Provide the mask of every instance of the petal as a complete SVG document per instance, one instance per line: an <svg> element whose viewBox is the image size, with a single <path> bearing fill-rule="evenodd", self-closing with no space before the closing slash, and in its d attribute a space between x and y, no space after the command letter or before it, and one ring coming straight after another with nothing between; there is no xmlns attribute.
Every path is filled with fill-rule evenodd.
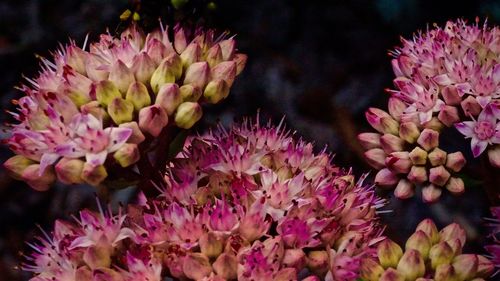
<svg viewBox="0 0 500 281"><path fill-rule="evenodd" d="M70 143L63 144L56 146L55 151L55 152L61 156L67 157L70 158L79 158L85 156L85 152L74 142L68 142Z"/></svg>
<svg viewBox="0 0 500 281"><path fill-rule="evenodd" d="M483 109L484 108L489 104L491 100L491 96L476 96L476 100L480 105Z"/></svg>
<svg viewBox="0 0 500 281"><path fill-rule="evenodd" d="M481 112L478 117L478 121L485 121L489 122L493 124L496 124L496 119L491 106L486 106Z"/></svg>
<svg viewBox="0 0 500 281"><path fill-rule="evenodd" d="M461 84L457 84L456 87L458 93L461 97L465 94L470 94L471 90L471 87L469 83L459 83Z"/></svg>
<svg viewBox="0 0 500 281"><path fill-rule="evenodd" d="M86 162L92 165L93 166L97 166L102 165L105 161L108 154L108 151L104 150L98 153L87 153L86 156Z"/></svg>
<svg viewBox="0 0 500 281"><path fill-rule="evenodd" d="M39 171L39 176L41 176L45 170L47 166L51 165L57 161L59 159L60 155L55 153L44 153L42 157L41 156Z"/></svg>
<svg viewBox="0 0 500 281"><path fill-rule="evenodd" d="M68 248L70 250L77 248L85 248L94 245L94 244L95 243L85 236L84 236L74 239Z"/></svg>
<svg viewBox="0 0 500 281"><path fill-rule="evenodd" d="M442 74L434 77L433 80L438 84L442 86L446 86L452 84L453 82L448 75L449 74Z"/></svg>
<svg viewBox="0 0 500 281"><path fill-rule="evenodd" d="M470 121L464 121L466 122L457 123L455 124L455 128L462 134L467 137L472 137L474 134L473 130L475 123L476 122Z"/></svg>
<svg viewBox="0 0 500 281"><path fill-rule="evenodd" d="M473 155L475 158L479 156L486 148L488 144L488 142L484 141L480 141L476 138L472 138L471 143L471 147L473 154Z"/></svg>
<svg viewBox="0 0 500 281"><path fill-rule="evenodd" d="M105 134L109 135L109 141L108 152L113 152L120 148L128 139L132 134L132 130L131 128L121 127L115 127L111 128L107 128L104 130Z"/></svg>

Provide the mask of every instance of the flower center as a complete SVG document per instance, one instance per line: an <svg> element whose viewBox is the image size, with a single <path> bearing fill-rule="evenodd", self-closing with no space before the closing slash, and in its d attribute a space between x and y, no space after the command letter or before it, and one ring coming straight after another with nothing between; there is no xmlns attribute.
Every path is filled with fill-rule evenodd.
<svg viewBox="0 0 500 281"><path fill-rule="evenodd" d="M477 122L474 128L474 132L478 139L483 140L487 140L491 138L494 134L495 132L494 125L487 121L481 121Z"/></svg>

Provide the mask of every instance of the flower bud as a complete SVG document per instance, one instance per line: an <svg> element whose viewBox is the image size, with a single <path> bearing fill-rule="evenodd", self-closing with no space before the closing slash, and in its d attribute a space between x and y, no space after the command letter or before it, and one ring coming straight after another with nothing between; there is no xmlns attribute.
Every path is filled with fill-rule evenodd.
<svg viewBox="0 0 500 281"><path fill-rule="evenodd" d="M158 93L161 86L168 83L174 83L176 79L176 73L178 65L174 65L179 63L175 61L174 56L169 56L163 60L153 73L151 77L150 84L152 89L154 93Z"/></svg>
<svg viewBox="0 0 500 281"><path fill-rule="evenodd" d="M206 56L206 60L211 68L223 61L221 48L220 48L219 44L216 44L210 48L207 52Z"/></svg>
<svg viewBox="0 0 500 281"><path fill-rule="evenodd" d="M452 193L458 195L458 194L462 194L464 191L464 183L462 179L457 177L450 177L450 178L447 184L446 185L446 189Z"/></svg>
<svg viewBox="0 0 500 281"><path fill-rule="evenodd" d="M458 239L447 240L446 242L452 249L454 253L454 256L456 256L462 253L462 250L463 246L460 240Z"/></svg>
<svg viewBox="0 0 500 281"><path fill-rule="evenodd" d="M300 271L304 268L306 261L306 256L303 250L301 249L286 249L284 255L283 259L281 263L286 267L291 267L295 268Z"/></svg>
<svg viewBox="0 0 500 281"><path fill-rule="evenodd" d="M100 105L98 101L92 101L90 102L80 106L80 112L84 114L90 114L97 118L99 120L109 120L109 116L106 110L103 109Z"/></svg>
<svg viewBox="0 0 500 281"><path fill-rule="evenodd" d="M403 149L404 144L404 140L394 135L390 134L384 134L380 139L381 146L384 151L388 154L392 152L398 151L402 151Z"/></svg>
<svg viewBox="0 0 500 281"><path fill-rule="evenodd" d="M73 44L71 44L66 48L66 52L64 56L67 65L68 65L76 71L83 75L86 75L86 72L85 63L87 59L87 53L80 48Z"/></svg>
<svg viewBox="0 0 500 281"><path fill-rule="evenodd" d="M279 270L277 274L274 276L273 280L278 281L285 281L294 280L294 278L296 278L298 274L296 269L294 268L284 268L280 270Z"/></svg>
<svg viewBox="0 0 500 281"><path fill-rule="evenodd" d="M209 258L214 258L218 256L222 253L224 245L224 242L222 237L218 235L213 232L207 232L209 233L204 233L200 238L199 242L201 253L203 254Z"/></svg>
<svg viewBox="0 0 500 281"><path fill-rule="evenodd" d="M108 175L106 169L103 165L94 166L89 163L85 162L82 172L81 177L84 181L93 186L98 186Z"/></svg>
<svg viewBox="0 0 500 281"><path fill-rule="evenodd" d="M124 143L113 155L114 159L119 163L121 167L127 167L137 162L140 158L140 153L137 144L129 143Z"/></svg>
<svg viewBox="0 0 500 281"><path fill-rule="evenodd" d="M225 280L232 280L237 278L237 271L238 265L236 257L233 255L222 253L216 260L213 264L213 268L216 274L221 277Z"/></svg>
<svg viewBox="0 0 500 281"><path fill-rule="evenodd" d="M414 165L425 165L427 161L428 155L428 153L424 150L421 148L417 146L409 153L409 157Z"/></svg>
<svg viewBox="0 0 500 281"><path fill-rule="evenodd" d="M232 61L226 61L218 64L214 67L212 68L211 73L212 80L220 79L225 80L229 87L231 87L233 83L236 76L236 69L237 67L236 62Z"/></svg>
<svg viewBox="0 0 500 281"><path fill-rule="evenodd" d="M447 243L443 241L438 243L433 246L432 247L429 252L429 256L431 267L434 271L439 266L443 264L450 264L453 259L454 255L454 251L453 250Z"/></svg>
<svg viewBox="0 0 500 281"><path fill-rule="evenodd" d="M145 139L145 137L141 131L137 123L138 122L132 121L134 122L129 122L123 123L118 126L121 128L128 128L132 129L132 133L130 137L127 140L128 143L133 143L138 144L144 141Z"/></svg>
<svg viewBox="0 0 500 281"><path fill-rule="evenodd" d="M187 68L183 84L186 85L186 84L190 84L201 89L203 89L205 86L207 84L210 72L210 68L207 62L197 62L192 64Z"/></svg>
<svg viewBox="0 0 500 281"><path fill-rule="evenodd" d="M106 247L89 247L84 250L83 258L84 262L92 269L102 268L106 268L110 267L111 263L111 252L110 248ZM111 280L119 280L115 275ZM103 280L107 280L104 277Z"/></svg>
<svg viewBox="0 0 500 281"><path fill-rule="evenodd" d="M455 87L453 86L445 86L441 91L441 93L445 103L448 105L452 105L452 106L460 104L460 103L462 100L462 99L459 95Z"/></svg>
<svg viewBox="0 0 500 281"><path fill-rule="evenodd" d="M324 275L328 271L329 257L327 252L325 251L313 250L308 253L307 260L307 267L314 273L320 276Z"/></svg>
<svg viewBox="0 0 500 281"><path fill-rule="evenodd" d="M414 183L422 183L426 181L427 181L427 172L424 166L412 166L407 176L407 179Z"/></svg>
<svg viewBox="0 0 500 281"><path fill-rule="evenodd" d="M149 83L153 73L156 69L156 64L154 60L145 52L141 52L135 56L132 62L131 70L134 74L136 81L137 81L143 84Z"/></svg>
<svg viewBox="0 0 500 281"><path fill-rule="evenodd" d="M440 237L440 241L447 241L445 242L453 241L457 239L460 241L460 244L462 248L465 243L466 239L466 235L465 231L460 225L456 223L451 223L453 224L450 224L444 228L439 232Z"/></svg>
<svg viewBox="0 0 500 281"><path fill-rule="evenodd" d="M87 76L89 78L93 81L98 81L107 80L108 78L108 71L102 69L99 67L106 63L103 59L96 55L88 53L87 58L85 65Z"/></svg>
<svg viewBox="0 0 500 281"><path fill-rule="evenodd" d="M404 281L405 279L405 277L400 273L394 269L392 268L388 268L382 275L378 281Z"/></svg>
<svg viewBox="0 0 500 281"><path fill-rule="evenodd" d="M481 106L479 104L473 96L466 96L468 97L463 100L462 100L460 104L466 116L472 115L473 116L478 116L479 114L482 110Z"/></svg>
<svg viewBox="0 0 500 281"><path fill-rule="evenodd" d="M406 151L402 151L398 152L394 152L388 155L388 156L385 161L385 165L392 171L398 173L403 173L405 174L409 172L412 166L412 162L409 157L409 153Z"/></svg>
<svg viewBox="0 0 500 281"><path fill-rule="evenodd" d="M452 265L460 281L461 280L469 280L475 277L478 267L478 259L476 255L474 254L461 254L463 255L456 256L453 261Z"/></svg>
<svg viewBox="0 0 500 281"><path fill-rule="evenodd" d="M439 142L439 134L437 131L430 129L424 129L421 133L417 141L417 142L421 147L427 151L428 151L438 146Z"/></svg>
<svg viewBox="0 0 500 281"><path fill-rule="evenodd" d="M384 272L384 268L372 259L370 258L366 258L362 260L360 271L360 275L363 280L372 281L378 281Z"/></svg>
<svg viewBox="0 0 500 281"><path fill-rule="evenodd" d="M453 153L449 153L447 156L445 167L446 165L446 167L454 172L459 172L463 167L466 163L466 162L465 158L461 152L455 152Z"/></svg>
<svg viewBox="0 0 500 281"><path fill-rule="evenodd" d="M200 280L208 276L212 273L212 268L208 258L204 255L200 253L187 253L182 266L183 272L187 278L196 280Z"/></svg>
<svg viewBox="0 0 500 281"><path fill-rule="evenodd" d="M380 148L380 139L381 135L377 133L362 133L357 136L359 142L364 149L367 150L374 148Z"/></svg>
<svg viewBox="0 0 500 281"><path fill-rule="evenodd" d="M139 110L139 128L144 132L148 133L154 137L156 137L160 134L162 130L168 123L168 116L164 109L158 105L152 105Z"/></svg>
<svg viewBox="0 0 500 281"><path fill-rule="evenodd" d="M246 54L243 54L239 53L235 55L234 60L235 61L237 66L236 75L239 75L243 70L245 68L248 57Z"/></svg>
<svg viewBox="0 0 500 281"><path fill-rule="evenodd" d="M500 145L496 145L494 146L488 150L488 158L491 165L496 168L500 168Z"/></svg>
<svg viewBox="0 0 500 281"><path fill-rule="evenodd" d="M182 85L179 90L181 98L182 98L182 102L196 102L201 97L202 93L200 88L192 85Z"/></svg>
<svg viewBox="0 0 500 281"><path fill-rule="evenodd" d="M184 129L188 129L192 127L202 116L202 111L201 107L198 103L192 102L184 102L180 104L175 115L175 122L177 126Z"/></svg>
<svg viewBox="0 0 500 281"><path fill-rule="evenodd" d="M388 108L389 114L393 117L398 121L400 121L400 118L404 111L406 110L407 106L401 99L395 97L391 97L390 99L389 97Z"/></svg>
<svg viewBox="0 0 500 281"><path fill-rule="evenodd" d="M69 67L64 67L63 70L64 86L64 90L73 103L78 107L91 101L91 98L89 94L91 92L92 84L92 80L80 74Z"/></svg>
<svg viewBox="0 0 500 281"><path fill-rule="evenodd" d="M453 281L458 280L454 269L452 265L446 264L440 264L436 269L434 276L434 280L437 281L447 281L451 280Z"/></svg>
<svg viewBox="0 0 500 281"><path fill-rule="evenodd" d="M477 255L478 261L478 267L476 276L479 277L486 278L493 274L495 267L492 261L491 261L487 258L481 255Z"/></svg>
<svg viewBox="0 0 500 281"><path fill-rule="evenodd" d="M428 155L429 162L430 162L432 166L436 166L443 165L446 163L447 153L444 151L438 148L433 149Z"/></svg>
<svg viewBox="0 0 500 281"><path fill-rule="evenodd" d="M425 232L421 230L418 230L410 236L406 242L405 247L406 252L410 249L417 250L421 255L424 260L426 260L427 259L429 255L429 251L432 245L430 239Z"/></svg>
<svg viewBox="0 0 500 281"><path fill-rule="evenodd" d="M182 53L186 48L188 43L187 40L185 32L183 28L179 26L177 26L174 35L174 45L175 49L178 53Z"/></svg>
<svg viewBox="0 0 500 281"><path fill-rule="evenodd" d="M18 180L21 180L23 171L29 166L35 163L35 162L21 155L15 155L7 160L3 165L10 172L9 174L14 178Z"/></svg>
<svg viewBox="0 0 500 281"><path fill-rule="evenodd" d="M65 184L78 184L83 182L81 175L85 162L79 159L61 158L55 166L55 170L57 177L59 181Z"/></svg>
<svg viewBox="0 0 500 281"><path fill-rule="evenodd" d="M125 99L131 103L136 111L138 111L143 108L151 104L151 99L148 92L147 88L143 83L139 82L135 82L131 84L130 85L127 91Z"/></svg>
<svg viewBox="0 0 500 281"><path fill-rule="evenodd" d="M397 266L397 271L404 276L406 280L414 280L420 277L423 277L425 273L425 264L423 259L419 251L411 249L408 249L401 258Z"/></svg>
<svg viewBox="0 0 500 281"><path fill-rule="evenodd" d="M401 199L407 199L413 197L413 196L415 192L415 188L413 184L407 180L405 179L400 179L394 191L394 195L398 198Z"/></svg>
<svg viewBox="0 0 500 281"><path fill-rule="evenodd" d="M120 92L113 82L108 80L104 80L99 82L95 85L95 93L96 99L101 105L106 106L110 104L115 98L121 98L122 96Z"/></svg>
<svg viewBox="0 0 500 281"><path fill-rule="evenodd" d="M452 125L460 120L459 114L457 108L453 106L445 105L440 111L438 115L438 119L445 125L450 128Z"/></svg>
<svg viewBox="0 0 500 281"><path fill-rule="evenodd" d="M384 151L382 149L378 148L374 148L369 150L364 153L365 158L369 165L376 169L381 169L385 167L385 161L386 155Z"/></svg>
<svg viewBox="0 0 500 281"><path fill-rule="evenodd" d="M392 118L388 113L380 109L376 108L370 108L365 112L365 116L369 124L376 130L381 133L386 133L385 129L382 125L382 123L381 119L384 118ZM395 120L393 121L397 123Z"/></svg>
<svg viewBox="0 0 500 281"><path fill-rule="evenodd" d="M21 175L21 179L30 185L30 187L38 191L45 191L49 189L51 185L56 179L55 175L52 168L50 167L45 168L42 174L40 174L40 164L31 164L24 169Z"/></svg>
<svg viewBox="0 0 500 281"><path fill-rule="evenodd" d="M417 225L416 230L417 231L423 231L429 238L432 244L439 242L440 238L437 227L431 219L424 219Z"/></svg>
<svg viewBox="0 0 500 281"><path fill-rule="evenodd" d="M232 38L224 40L220 42L219 43L219 44L221 48L222 56L223 60L230 60L234 56L235 50L236 41Z"/></svg>
<svg viewBox="0 0 500 281"><path fill-rule="evenodd" d="M381 186L393 186L397 184L399 179L395 173L391 172L388 168L383 168L385 169L382 169L376 174L375 179L375 184Z"/></svg>
<svg viewBox="0 0 500 281"><path fill-rule="evenodd" d="M128 89L129 85L135 81L135 78L133 73L121 60L117 60L116 62L111 68L109 75L109 80L114 83L114 84L118 89L121 93L126 93L127 89Z"/></svg>
<svg viewBox="0 0 500 281"><path fill-rule="evenodd" d="M425 128L439 132L443 129L444 125L437 117L432 117L431 120L428 121L422 124L424 128Z"/></svg>
<svg viewBox="0 0 500 281"><path fill-rule="evenodd" d="M180 58L182 62L183 68L186 69L192 64L198 61L201 54L201 49L198 43L192 41L180 55Z"/></svg>
<svg viewBox="0 0 500 281"><path fill-rule="evenodd" d="M427 203L432 203L437 201L441 195L442 194L442 190L434 185L435 184L430 184L422 188L422 193L423 201Z"/></svg>
<svg viewBox="0 0 500 281"><path fill-rule="evenodd" d="M133 119L134 106L131 102L121 98L115 98L108 106L108 113L115 124L119 124L132 121Z"/></svg>
<svg viewBox="0 0 500 281"><path fill-rule="evenodd" d="M436 166L438 167L434 167L429 170L429 181L434 184L438 186L444 186L448 181L450 177L450 173L443 167L445 166Z"/></svg>
<svg viewBox="0 0 500 281"><path fill-rule="evenodd" d="M381 266L386 269L386 268L391 267L396 268L400 259L403 255L403 252L400 246L391 240L389 239L385 239L378 245L377 252L378 259Z"/></svg>
<svg viewBox="0 0 500 281"><path fill-rule="evenodd" d="M169 116L173 114L179 105L182 101L182 99L178 85L174 83L167 83L160 88L156 99L155 104L161 106L166 112Z"/></svg>
<svg viewBox="0 0 500 281"><path fill-rule="evenodd" d="M206 101L210 103L215 104L229 95L229 91L230 89L228 85L225 80L221 79L216 79L218 80L213 80L208 83L203 93L203 96Z"/></svg>
<svg viewBox="0 0 500 281"><path fill-rule="evenodd" d="M415 123L411 122L402 122L399 128L399 136L404 140L409 143L415 143L420 135L420 131Z"/></svg>

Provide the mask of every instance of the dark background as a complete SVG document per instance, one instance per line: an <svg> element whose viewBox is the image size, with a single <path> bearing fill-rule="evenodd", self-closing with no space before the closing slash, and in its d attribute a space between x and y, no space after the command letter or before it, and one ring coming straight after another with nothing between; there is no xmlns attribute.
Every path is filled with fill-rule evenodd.
<svg viewBox="0 0 500 281"><path fill-rule="evenodd" d="M2 108L13 109L10 99L19 97L21 93L12 88L22 81L22 74L32 78L38 71L38 61L33 54L48 56L60 42L67 43L69 36L81 44L88 32L93 40L108 27L111 34L127 25L120 22L119 15L128 8L137 10L142 17L142 23L148 30L156 25L159 16L168 24L178 20L186 24L210 26L236 34L240 51L250 55L247 67L234 85L229 99L206 110L203 123L198 125L197 130L202 131L219 120L226 126L245 116L253 116L259 108L263 119L271 117L277 123L284 114L289 128L297 131L297 135L316 143L318 151L326 145L336 154L335 162L345 167L352 166L355 174L359 176L371 169L363 162L361 149L355 139L356 134L369 129L363 113L370 105L386 108L387 96L383 90L391 86L393 76L387 51L399 44L399 36L411 37L414 32L425 29L435 23L442 25L448 20L460 17L473 21L477 15L495 25L500 19L500 1L373 0L287 1L258 0L248 1L213 1L191 0L180 9L173 8L169 0L155 1L98 1L17 0L0 2L0 88ZM28 250L24 242L40 234L35 225L40 224L42 228L49 230L55 218L67 218L81 208L95 205L94 190L87 186L57 186L47 192L41 193L32 190L23 183L10 179L2 168L0 172L0 280L26 280L30 276L15 269L21 259L22 252ZM440 227L454 221L459 222L467 229L470 241L467 250L482 252L486 229L483 218L488 216L488 207L495 198L488 197L481 187L480 161L470 163L468 170L470 177L466 194L461 197L443 196L441 202L427 207L418 197L405 201L392 200L390 194L382 194L391 200L385 209L393 211L382 215L382 222L388 224L387 233L401 244L422 218L432 217ZM440 140L448 149L468 151L467 143L451 134L448 141ZM12 155L5 147L0 147L1 162ZM2 122L12 121L3 113L0 118ZM117 200L127 198L125 192Z"/></svg>

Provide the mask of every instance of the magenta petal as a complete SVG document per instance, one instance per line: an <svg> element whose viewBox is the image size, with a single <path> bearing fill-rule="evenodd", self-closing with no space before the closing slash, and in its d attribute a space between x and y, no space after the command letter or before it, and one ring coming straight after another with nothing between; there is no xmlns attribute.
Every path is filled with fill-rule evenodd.
<svg viewBox="0 0 500 281"><path fill-rule="evenodd" d="M81 150L77 144L73 142L68 142L70 143L58 145L55 149L55 152L60 155L65 157L72 158L79 158L84 156L85 154L83 150Z"/></svg>
<svg viewBox="0 0 500 281"><path fill-rule="evenodd" d="M476 100L482 108L484 108L489 104L491 100L491 96L476 96Z"/></svg>
<svg viewBox="0 0 500 281"><path fill-rule="evenodd" d="M455 128L466 137L472 137L474 134L473 130L475 123L476 122L470 121L464 121L466 122L457 123L455 124Z"/></svg>
<svg viewBox="0 0 500 281"><path fill-rule="evenodd" d="M484 141L479 141L478 139L474 138L472 138L471 142L471 146L473 154L474 157L478 157L486 148L488 144L488 142Z"/></svg>
<svg viewBox="0 0 500 281"><path fill-rule="evenodd" d="M110 145L108 148L108 152L113 152L120 148L128 139L132 134L132 130L131 128L121 127L115 127L111 128L107 128L104 130L105 134L109 135L109 141Z"/></svg>

